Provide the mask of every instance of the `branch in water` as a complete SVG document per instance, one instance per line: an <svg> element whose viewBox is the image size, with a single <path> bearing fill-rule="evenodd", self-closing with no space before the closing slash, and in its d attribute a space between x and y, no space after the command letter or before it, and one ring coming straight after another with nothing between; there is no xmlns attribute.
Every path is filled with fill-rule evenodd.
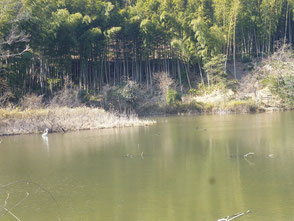
<svg viewBox="0 0 294 221"><path fill-rule="evenodd" d="M8 210L11 211L18 206L24 201L26 200L29 195L29 194L30 193L26 192L26 196L12 207ZM5 210L6 209L7 209L5 205L3 209L4 210L7 212L9 211ZM7 214L5 213L4 212L1 216L1 217ZM1 210L0 214L2 212Z"/></svg>
<svg viewBox="0 0 294 221"><path fill-rule="evenodd" d="M248 153L243 156L244 158L250 155L254 155L256 153L250 152Z"/></svg>
<svg viewBox="0 0 294 221"><path fill-rule="evenodd" d="M19 180L5 184L0 185L0 188L9 187L7 186L13 185L19 183L23 183L36 185L37 186L44 191L49 194L51 198L54 202L58 210L57 213L59 221L60 219L61 221L60 214L60 207L57 201L54 197L51 192L39 184L31 181L25 180ZM22 200L16 204L13 208L18 205L26 199L24 199ZM28 197L28 192L27 195L25 198Z"/></svg>
<svg viewBox="0 0 294 221"><path fill-rule="evenodd" d="M248 211L237 214L223 218L216 220L219 221L231 221L240 217L244 215L249 213L250 211L249 209Z"/></svg>
<svg viewBox="0 0 294 221"><path fill-rule="evenodd" d="M21 221L18 217L9 210L6 208L3 209L17 220L20 221Z"/></svg>

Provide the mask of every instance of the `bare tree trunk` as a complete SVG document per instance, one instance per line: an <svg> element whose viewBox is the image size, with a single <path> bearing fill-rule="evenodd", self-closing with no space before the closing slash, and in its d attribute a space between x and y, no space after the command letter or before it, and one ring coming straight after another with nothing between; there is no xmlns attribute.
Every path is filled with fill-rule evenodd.
<svg viewBox="0 0 294 221"><path fill-rule="evenodd" d="M178 75L180 83L180 89L182 93L183 90L182 81L181 77L180 66L179 59L177 59L177 63Z"/></svg>
<svg viewBox="0 0 294 221"><path fill-rule="evenodd" d="M204 81L202 71L200 62L198 62L198 65L201 79L201 82L204 86Z"/></svg>
<svg viewBox="0 0 294 221"><path fill-rule="evenodd" d="M286 12L285 27L284 42L283 42L285 46L286 42L287 30L288 17L289 11L289 0L287 0L287 7Z"/></svg>
<svg viewBox="0 0 294 221"><path fill-rule="evenodd" d="M186 75L189 87L189 89L193 88L191 86L189 75L187 66L190 64L184 64Z"/></svg>

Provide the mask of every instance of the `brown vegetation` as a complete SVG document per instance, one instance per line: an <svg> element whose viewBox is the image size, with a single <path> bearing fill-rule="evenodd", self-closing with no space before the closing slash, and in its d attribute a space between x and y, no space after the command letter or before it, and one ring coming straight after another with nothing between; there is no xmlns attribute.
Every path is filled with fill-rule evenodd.
<svg viewBox="0 0 294 221"><path fill-rule="evenodd" d="M154 124L156 121L148 120L140 120L134 116L126 117L128 116L122 116L107 112L105 110L97 108L81 107L74 108L62 107L57 108L35 109L29 109L21 110L16 108L12 109L0 109L0 135L26 134L33 133L42 133L48 127L50 132L59 132L73 130L82 130L93 129L112 128L134 126L144 126Z"/></svg>

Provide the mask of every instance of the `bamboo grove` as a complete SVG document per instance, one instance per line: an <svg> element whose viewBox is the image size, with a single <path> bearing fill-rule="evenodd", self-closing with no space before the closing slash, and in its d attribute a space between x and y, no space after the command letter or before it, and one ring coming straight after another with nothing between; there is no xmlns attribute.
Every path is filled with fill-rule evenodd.
<svg viewBox="0 0 294 221"><path fill-rule="evenodd" d="M104 85L117 85L124 81L131 80L152 89L154 73L167 73L181 84L191 88L196 86L196 82L209 83L209 77L203 68L205 64L219 55L224 55L227 61L235 64L236 61L256 59L267 56L274 51L276 42L292 44L293 40L293 0L114 0L108 1L98 0L0 0L0 94L10 90L17 95L34 92L39 93L51 93L63 87L65 83L69 81L85 90L99 91Z"/></svg>

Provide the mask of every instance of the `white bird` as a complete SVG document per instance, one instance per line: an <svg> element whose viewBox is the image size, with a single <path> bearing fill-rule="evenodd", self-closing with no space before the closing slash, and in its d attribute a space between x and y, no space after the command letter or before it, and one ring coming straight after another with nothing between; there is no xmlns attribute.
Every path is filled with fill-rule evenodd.
<svg viewBox="0 0 294 221"><path fill-rule="evenodd" d="M48 129L47 127L42 135L42 137L47 137L48 133Z"/></svg>

